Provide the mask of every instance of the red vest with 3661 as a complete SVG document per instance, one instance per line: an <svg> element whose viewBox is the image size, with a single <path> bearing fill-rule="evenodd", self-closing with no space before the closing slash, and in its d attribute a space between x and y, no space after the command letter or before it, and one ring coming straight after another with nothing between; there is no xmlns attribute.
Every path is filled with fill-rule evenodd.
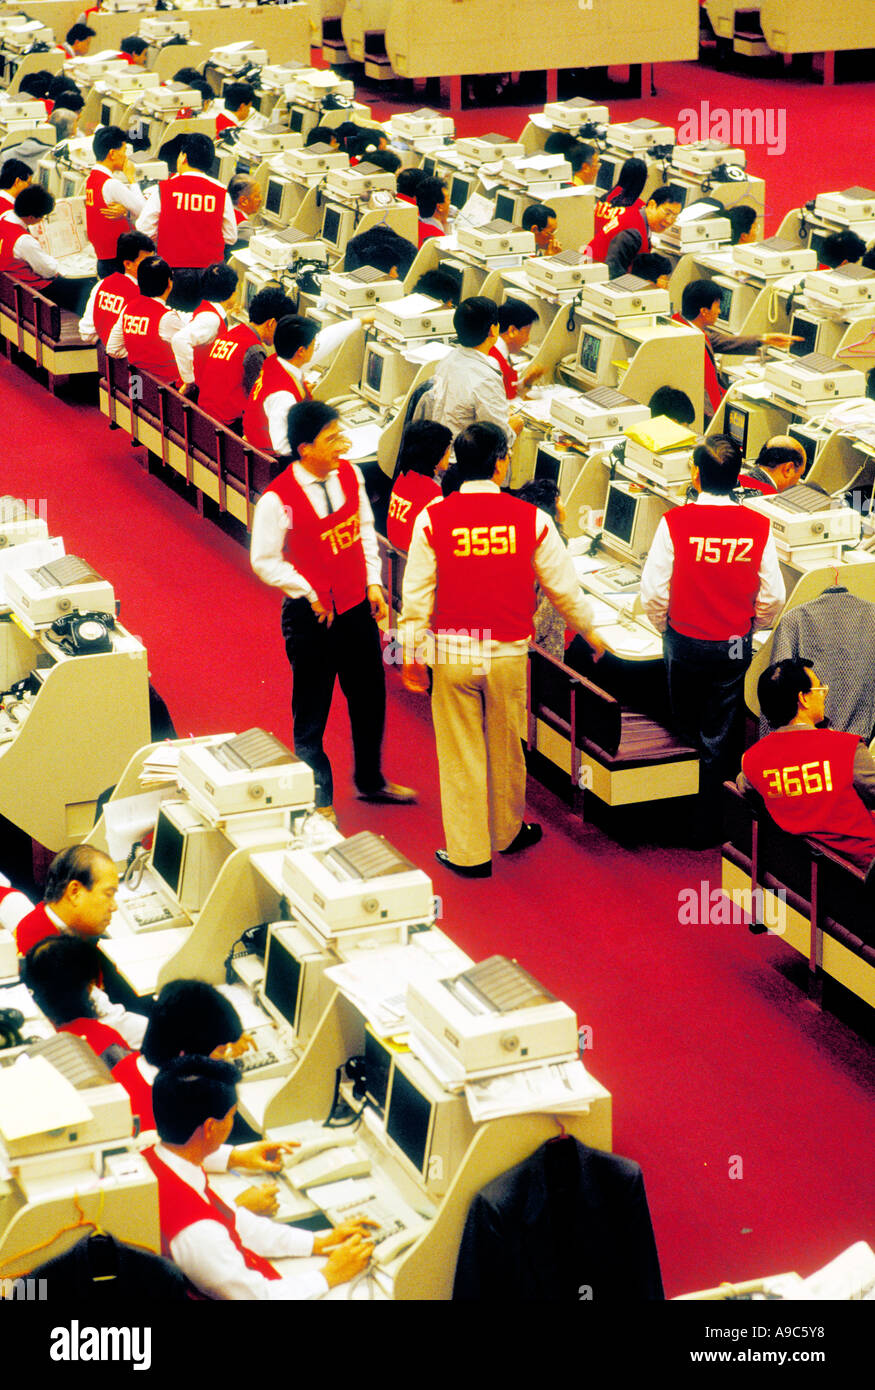
<svg viewBox="0 0 875 1390"><path fill-rule="evenodd" d="M713 506L691 503L670 509L665 518L674 548L674 563L671 582L668 621L672 629L688 637L709 641L725 641L748 634L752 626L759 587L759 570L770 531L769 519L750 509L730 504Z"/></svg>
<svg viewBox="0 0 875 1390"><path fill-rule="evenodd" d="M305 385L302 391L294 377L283 364L283 360L274 354L266 358L243 412L243 426L245 439L255 447L266 452L274 452L265 407L267 399L273 394L280 392L290 392L298 403L311 397L311 393Z"/></svg>
<svg viewBox="0 0 875 1390"><path fill-rule="evenodd" d="M226 424L238 419L243 415L247 400L243 387L243 362L248 349L261 341L249 325L241 324L224 332L220 331L209 346L205 356L194 355L194 373L199 392L198 403L200 408L218 420Z"/></svg>
<svg viewBox="0 0 875 1390"><path fill-rule="evenodd" d="M16 256L15 247L20 237L26 234L32 234L32 228L14 222L4 215L0 220L0 270L14 276L23 282L38 288L44 288L50 284L50 280L40 276L21 258Z"/></svg>
<svg viewBox="0 0 875 1390"><path fill-rule="evenodd" d="M635 230L640 233L642 241L640 252L648 252L651 246L650 231L644 209L646 205L638 198L629 207L621 206L611 201L612 194L606 199L596 203L594 210L594 235L586 249L592 262L602 263L606 261L611 242L622 231Z"/></svg>
<svg viewBox="0 0 875 1390"><path fill-rule="evenodd" d="M413 526L423 508L440 496L441 489L436 480L409 470L395 481L393 486L387 517L387 539L394 548L408 552L411 543Z"/></svg>
<svg viewBox="0 0 875 1390"><path fill-rule="evenodd" d="M342 487L344 499L340 507L325 518L319 517L310 502L306 490L295 480L292 465L274 480L269 489L279 497L290 519L284 551L286 558L310 584L324 608L342 613L356 606L366 598L367 576L365 557L361 539L359 482L353 467L344 459L338 466L337 475Z"/></svg>
<svg viewBox="0 0 875 1390"><path fill-rule="evenodd" d="M159 1213L163 1255L171 1259L170 1247L173 1240L188 1227L204 1220L215 1221L224 1227L248 1268L273 1281L282 1277L267 1260L246 1248L237 1233L234 1213L207 1184L205 1197L200 1195L159 1157L154 1149L146 1149L142 1153L158 1181Z"/></svg>
<svg viewBox="0 0 875 1390"><path fill-rule="evenodd" d="M105 345L110 333L120 314L131 300L139 295L137 284L127 274L115 272L99 283L95 297L93 308L93 320L98 337Z"/></svg>
<svg viewBox="0 0 875 1390"><path fill-rule="evenodd" d="M159 300L138 294L127 303L122 314L122 325L125 349L131 365L142 369L164 381L174 382L179 376L178 365L170 343L159 337L159 327L161 320L168 311L166 304Z"/></svg>
<svg viewBox="0 0 875 1390"><path fill-rule="evenodd" d="M102 169L93 169L89 174L85 185L86 219L86 230L88 239L94 250L98 260L108 260L116 257L118 239L121 234L130 230L130 224L126 218L110 219L103 216L101 211L106 205L103 189L106 183L113 175Z"/></svg>
<svg viewBox="0 0 875 1390"><path fill-rule="evenodd" d="M742 765L745 775L764 799L768 811L777 824L789 833L809 835L866 868L875 858L875 820L853 786L854 756L861 741L856 735L829 730L800 728L767 735L744 754Z"/></svg>
<svg viewBox="0 0 875 1390"><path fill-rule="evenodd" d="M433 632L463 632L479 634L480 638L508 642L526 639L532 633L535 598L533 557L539 541L537 509L524 501L500 493L458 492L429 508L426 527L437 562L437 588L431 625Z"/></svg>
<svg viewBox="0 0 875 1390"><path fill-rule="evenodd" d="M157 236L157 253L172 267L188 267L201 268L223 261L225 245L222 233L222 226L227 189L217 181L202 173L173 176L159 184L160 213Z"/></svg>

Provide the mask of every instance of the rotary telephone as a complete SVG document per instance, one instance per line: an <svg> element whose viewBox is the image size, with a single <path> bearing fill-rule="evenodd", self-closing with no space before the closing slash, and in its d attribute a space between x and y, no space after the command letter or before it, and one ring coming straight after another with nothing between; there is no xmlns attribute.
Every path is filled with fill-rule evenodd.
<svg viewBox="0 0 875 1390"><path fill-rule="evenodd" d="M114 616L108 613L92 612L77 612L63 616L52 625L51 634L63 651L72 656L87 654L107 653L112 651L112 639L110 633L116 624Z"/></svg>

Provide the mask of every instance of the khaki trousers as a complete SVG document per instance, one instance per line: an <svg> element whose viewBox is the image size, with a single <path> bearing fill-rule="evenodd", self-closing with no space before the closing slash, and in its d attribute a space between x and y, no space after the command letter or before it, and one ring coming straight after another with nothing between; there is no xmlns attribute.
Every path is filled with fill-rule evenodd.
<svg viewBox="0 0 875 1390"><path fill-rule="evenodd" d="M477 664L439 660L434 667L432 710L438 757L443 822L448 856L453 863L468 866L490 861L493 849L502 850L511 844L524 822L526 767L521 743L525 718L527 657L524 653Z"/></svg>

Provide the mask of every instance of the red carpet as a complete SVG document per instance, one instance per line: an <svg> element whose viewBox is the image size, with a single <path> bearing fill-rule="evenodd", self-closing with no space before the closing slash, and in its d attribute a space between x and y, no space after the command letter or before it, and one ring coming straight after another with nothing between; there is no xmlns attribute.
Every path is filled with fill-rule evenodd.
<svg viewBox="0 0 875 1390"><path fill-rule="evenodd" d="M477 959L497 950L516 956L578 1011L580 1023L592 1029L591 1069L614 1095L614 1148L643 1164L668 1295L784 1269L807 1274L857 1239L875 1240L870 1168L875 1143L873 1050L840 1021L812 1010L799 989L801 962L779 939L752 937L743 926L679 926L679 892L719 878L717 854L619 847L599 831L574 820L546 790L530 784L530 813L545 824L545 842L516 862L501 862L491 883L463 883L437 868L431 855L442 839L433 746L426 704L402 691L392 670L385 764L389 777L418 786L421 804L413 808L366 808L351 797L348 729L342 700L332 716L327 747L336 768L337 808L346 833L368 826L381 830L435 877L446 929ZM139 467L126 435L111 432L97 410L54 400L23 372L0 361L0 397L6 429L0 468L0 493L46 498L50 527L115 583L124 621L148 647L153 681L168 702L180 733L262 726L290 739L289 674L279 632L279 599L253 578L245 551ZM686 66L656 70L659 96L645 109L675 124L679 108L703 98L754 105L787 105L788 155L782 160L754 152L750 166L767 177L771 231L786 208L819 190L873 181L855 124L868 89L745 83ZM520 129L524 112L468 112L463 123L473 129ZM611 103L612 114L641 114L639 103Z"/></svg>

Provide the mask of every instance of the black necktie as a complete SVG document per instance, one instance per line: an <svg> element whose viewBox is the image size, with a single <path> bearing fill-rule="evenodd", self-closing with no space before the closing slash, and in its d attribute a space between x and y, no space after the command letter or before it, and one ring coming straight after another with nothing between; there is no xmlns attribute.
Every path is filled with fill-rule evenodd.
<svg viewBox="0 0 875 1390"><path fill-rule="evenodd" d="M319 485L322 489L324 494L327 507L327 515L331 515L335 509L332 503L328 489L327 482L320 480Z"/></svg>

